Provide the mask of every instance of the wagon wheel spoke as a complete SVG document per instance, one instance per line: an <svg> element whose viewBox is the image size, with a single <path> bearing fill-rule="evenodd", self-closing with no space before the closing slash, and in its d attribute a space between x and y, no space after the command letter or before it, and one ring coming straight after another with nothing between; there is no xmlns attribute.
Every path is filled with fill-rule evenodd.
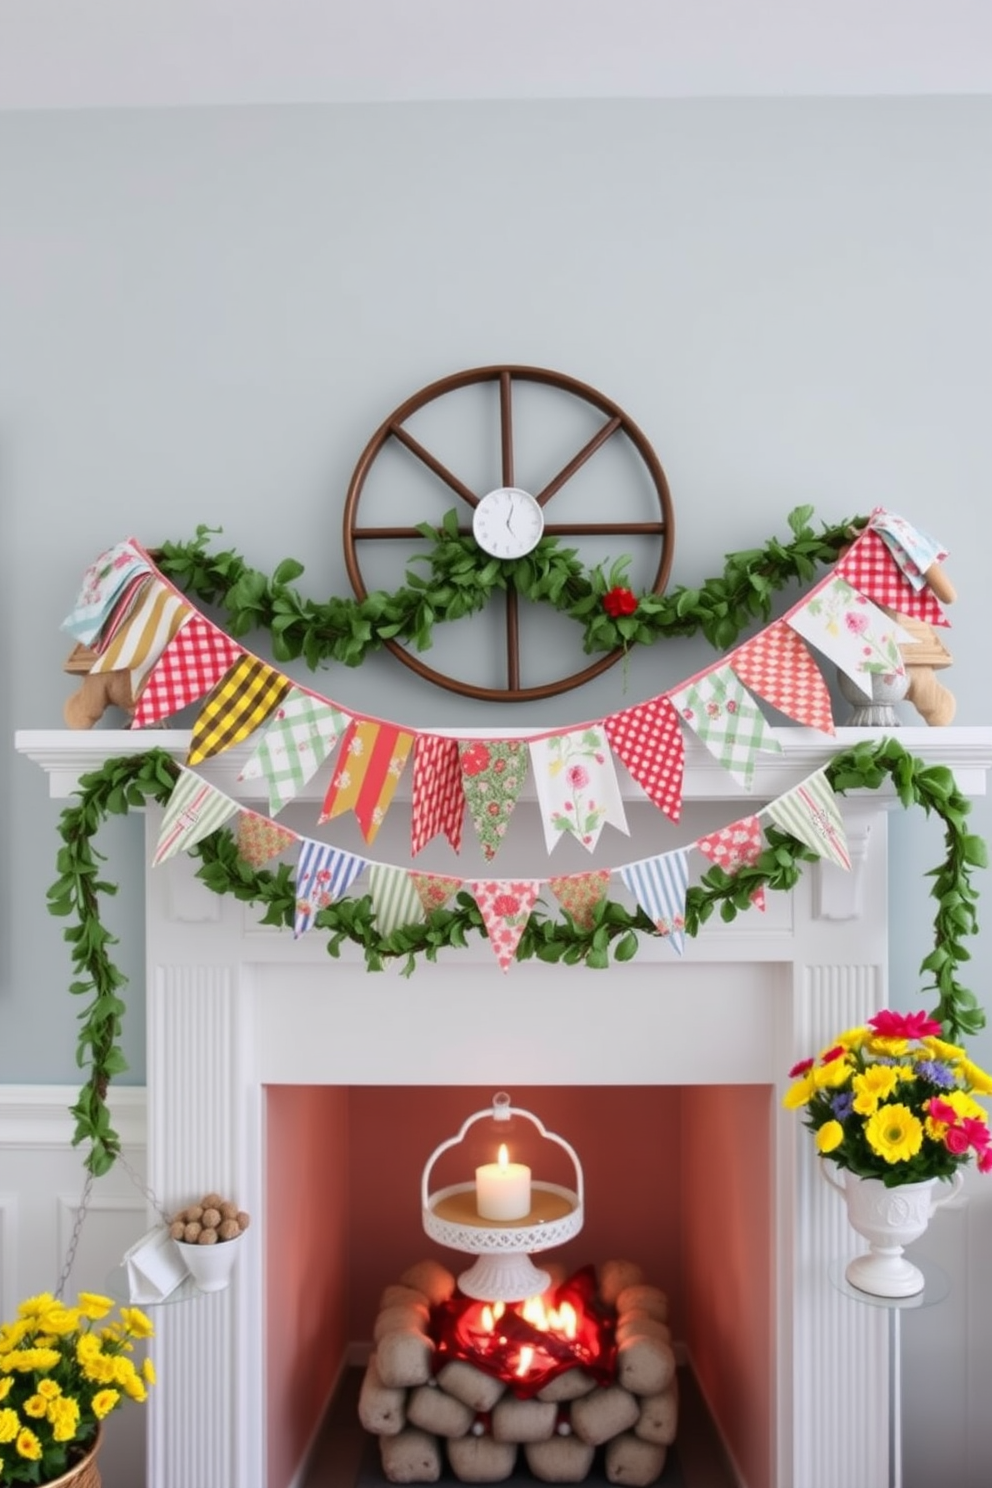
<svg viewBox="0 0 992 1488"><path fill-rule="evenodd" d="M478 504L478 496L410 434L399 422L390 425L390 433L448 486L453 491L473 508Z"/></svg>

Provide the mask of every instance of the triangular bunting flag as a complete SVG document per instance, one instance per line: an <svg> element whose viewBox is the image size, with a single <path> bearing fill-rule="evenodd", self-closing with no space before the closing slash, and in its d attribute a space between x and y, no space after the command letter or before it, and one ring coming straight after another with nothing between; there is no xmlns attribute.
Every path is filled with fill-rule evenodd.
<svg viewBox="0 0 992 1488"><path fill-rule="evenodd" d="M658 933L669 940L673 948L681 956L685 940L685 905L688 882L688 855L684 849L621 867L619 871L624 882L640 906L653 922Z"/></svg>
<svg viewBox="0 0 992 1488"><path fill-rule="evenodd" d="M843 822L834 791L822 770L764 808L771 820L819 854L849 871L851 864Z"/></svg>
<svg viewBox="0 0 992 1488"><path fill-rule="evenodd" d="M365 860L349 852L309 839L303 839L295 876L296 900L294 923L294 934L297 938L310 929L318 912L346 894L348 889L366 865Z"/></svg>
<svg viewBox="0 0 992 1488"><path fill-rule="evenodd" d="M464 886L464 881L460 878L423 872L410 872L409 876L424 908L427 913L443 908L451 897Z"/></svg>
<svg viewBox="0 0 992 1488"><path fill-rule="evenodd" d="M556 877L548 880L549 887L562 906L572 917L578 927L585 930L592 928L595 907L606 895L611 875L609 870L596 870L588 873Z"/></svg>
<svg viewBox="0 0 992 1488"><path fill-rule="evenodd" d="M563 835L571 835L589 851L594 850L604 825L608 823L624 833L629 833L612 755L602 725L592 724L578 730L529 741L529 748L548 852L552 850Z"/></svg>
<svg viewBox="0 0 992 1488"><path fill-rule="evenodd" d="M411 854L415 857L432 838L442 832L456 853L460 852L465 805L457 739L420 733L415 740L411 800Z"/></svg>
<svg viewBox="0 0 992 1488"><path fill-rule="evenodd" d="M615 753L651 801L674 822L678 822L681 811L684 764L684 742L676 711L666 696L658 696L604 719L604 730Z"/></svg>
<svg viewBox="0 0 992 1488"><path fill-rule="evenodd" d="M876 508L870 519L870 525L879 532L909 584L916 590L922 590L926 582L926 572L933 564L942 562L947 556L947 550L939 541L918 529L901 517L882 508Z"/></svg>
<svg viewBox="0 0 992 1488"><path fill-rule="evenodd" d="M162 653L150 675L138 700L132 727L145 728L177 713L209 692L244 652L217 627L195 613L182 627Z"/></svg>
<svg viewBox="0 0 992 1488"><path fill-rule="evenodd" d="M116 627L91 670L95 672L130 670L132 696L137 697L141 692L145 678L183 625L192 618L194 611L176 592L155 577L145 580L128 613Z"/></svg>
<svg viewBox="0 0 992 1488"><path fill-rule="evenodd" d="M802 639L782 620L774 622L731 654L728 661L736 675L748 688L787 716L802 724L830 734L835 733L829 692L822 675Z"/></svg>
<svg viewBox="0 0 992 1488"><path fill-rule="evenodd" d="M527 744L522 740L460 740L458 746L464 794L486 859L491 861L497 852L526 776L528 756Z"/></svg>
<svg viewBox="0 0 992 1488"><path fill-rule="evenodd" d="M110 612L99 631L90 643L93 650L100 654L104 651L118 632L128 621L137 606L150 586L156 585L160 582L147 573L136 572L128 581L116 599Z"/></svg>
<svg viewBox="0 0 992 1488"><path fill-rule="evenodd" d="M253 868L259 869L299 840L298 834L251 810L242 810L236 833L238 851L241 858Z"/></svg>
<svg viewBox="0 0 992 1488"><path fill-rule="evenodd" d="M112 613L116 605L135 577L150 571L150 564L130 538L115 545L103 553L87 568L73 609L60 626L82 644L89 644L95 639Z"/></svg>
<svg viewBox="0 0 992 1488"><path fill-rule="evenodd" d="M157 866L179 851L187 851L203 838L219 828L239 809L237 803L192 772L180 767L180 775L166 806L152 865Z"/></svg>
<svg viewBox="0 0 992 1488"><path fill-rule="evenodd" d="M421 921L424 917L424 906L407 870L383 864L373 864L370 868L370 890L377 927L381 935L389 935L395 929Z"/></svg>
<svg viewBox="0 0 992 1488"><path fill-rule="evenodd" d="M794 609L787 618L788 624L810 643L827 656L860 687L870 695L870 676L876 674L904 676L905 669L899 649L901 643L913 644L914 639L870 600L856 591L844 577L835 573L826 583L817 588L807 601Z"/></svg>
<svg viewBox="0 0 992 1488"><path fill-rule="evenodd" d="M756 754L760 752L781 752L781 745L770 733L764 718L730 667L724 664L701 676L684 688L668 695L684 721L697 735L719 762L748 790L752 786Z"/></svg>
<svg viewBox="0 0 992 1488"><path fill-rule="evenodd" d="M319 821L323 822L352 809L367 843L373 841L387 812L414 741L414 735L401 730L395 725L370 719L352 719L344 736L337 768L327 791Z"/></svg>
<svg viewBox="0 0 992 1488"><path fill-rule="evenodd" d="M195 765L242 742L263 724L289 691L290 681L268 664L253 656L243 654L206 699L194 724L187 764Z"/></svg>
<svg viewBox="0 0 992 1488"><path fill-rule="evenodd" d="M835 571L846 579L854 588L880 606L921 620L933 626L948 626L949 622L934 593L927 584L919 589L911 583L894 557L892 550L877 531L870 527L865 530L838 564Z"/></svg>
<svg viewBox="0 0 992 1488"><path fill-rule="evenodd" d="M493 880L471 882L471 890L482 915L494 953L502 970L506 972L513 960L516 950L541 886L540 880Z"/></svg>
<svg viewBox="0 0 992 1488"><path fill-rule="evenodd" d="M753 865L764 848L764 840L759 818L755 815L751 815L696 840L695 846L715 864L733 876L740 867ZM762 884L751 894L751 902L762 911L765 907L765 892Z"/></svg>
<svg viewBox="0 0 992 1488"><path fill-rule="evenodd" d="M338 740L350 721L350 716L335 706L302 689L293 688L276 710L261 740L239 776L240 781L262 778L267 782L270 813L274 815L296 797L337 745Z"/></svg>

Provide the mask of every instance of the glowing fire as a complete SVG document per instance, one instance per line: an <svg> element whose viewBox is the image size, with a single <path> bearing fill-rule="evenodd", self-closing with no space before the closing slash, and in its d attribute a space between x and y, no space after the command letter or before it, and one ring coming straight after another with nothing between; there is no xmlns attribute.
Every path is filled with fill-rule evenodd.
<svg viewBox="0 0 992 1488"><path fill-rule="evenodd" d="M510 1384L516 1393L525 1397L536 1393L551 1379L569 1369L582 1367L604 1382L613 1378L615 1347L615 1313L596 1301L594 1279L587 1267L555 1291L514 1304L477 1302L458 1295L436 1310L433 1319L439 1366L453 1358L464 1360Z"/></svg>

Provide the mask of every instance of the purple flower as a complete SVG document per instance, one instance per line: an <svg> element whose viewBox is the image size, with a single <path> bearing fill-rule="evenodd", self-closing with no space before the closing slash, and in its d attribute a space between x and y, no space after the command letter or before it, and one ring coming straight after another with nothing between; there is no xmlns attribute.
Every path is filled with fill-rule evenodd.
<svg viewBox="0 0 992 1488"><path fill-rule="evenodd" d="M838 1093L831 1101L831 1109L836 1120L843 1122L851 1114L854 1097L852 1091Z"/></svg>
<svg viewBox="0 0 992 1488"><path fill-rule="evenodd" d="M915 1073L918 1077L939 1088L952 1088L955 1084L955 1076L949 1067L940 1061L932 1060L923 1060L916 1063L915 1068Z"/></svg>

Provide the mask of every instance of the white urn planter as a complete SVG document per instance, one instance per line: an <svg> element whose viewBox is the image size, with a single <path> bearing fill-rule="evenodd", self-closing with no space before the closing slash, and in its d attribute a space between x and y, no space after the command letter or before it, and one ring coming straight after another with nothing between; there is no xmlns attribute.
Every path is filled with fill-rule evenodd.
<svg viewBox="0 0 992 1488"><path fill-rule="evenodd" d="M853 1229L868 1242L869 1251L852 1259L845 1269L845 1277L851 1285L871 1295L894 1298L913 1296L924 1289L924 1276L920 1269L903 1255L904 1247L922 1236L934 1212L958 1193L963 1181L960 1171L947 1183L938 1178L888 1187L879 1179L862 1177L824 1162L820 1168L826 1180L844 1196L849 1221Z"/></svg>

